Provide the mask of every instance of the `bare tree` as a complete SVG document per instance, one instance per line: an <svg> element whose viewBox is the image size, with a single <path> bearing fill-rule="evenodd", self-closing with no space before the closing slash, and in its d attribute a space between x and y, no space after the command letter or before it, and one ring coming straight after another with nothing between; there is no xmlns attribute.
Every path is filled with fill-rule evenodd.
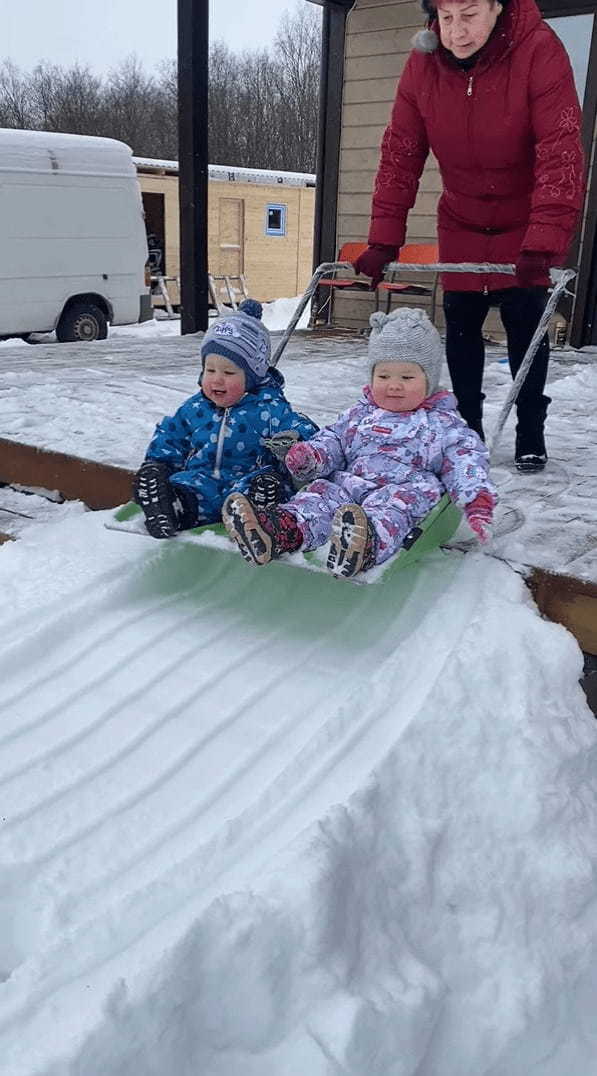
<svg viewBox="0 0 597 1076"><path fill-rule="evenodd" d="M213 43L210 50L209 119L209 161L236 166L314 171L316 155L320 50L320 14L301 2L292 15L283 16L273 48L234 53L222 42ZM177 158L177 68L175 60L165 60L154 74L147 74L138 58L133 54L103 79L77 63L66 69L43 61L30 73L23 73L7 59L0 68L0 126L26 128L115 137L128 143L137 155L171 160Z"/></svg>
<svg viewBox="0 0 597 1076"><path fill-rule="evenodd" d="M29 129L32 125L31 89L29 77L24 74L7 58L0 69L0 122L4 127Z"/></svg>
<svg viewBox="0 0 597 1076"><path fill-rule="evenodd" d="M157 97L156 112L154 119L156 156L162 159L175 160L178 155L178 75L177 64L173 59L161 63L158 68L157 81Z"/></svg>
<svg viewBox="0 0 597 1076"><path fill-rule="evenodd" d="M234 54L220 41L211 46L210 57L209 154L212 163L313 172L315 168L319 104L320 42L320 16L302 3L292 15L284 15L273 49Z"/></svg>
<svg viewBox="0 0 597 1076"><path fill-rule="evenodd" d="M280 134L284 159L293 162L292 166L295 171L315 171L319 107L319 90L321 47L321 33L320 20L303 4L292 15L284 14L274 45L274 51L278 58L278 80Z"/></svg>
<svg viewBox="0 0 597 1076"><path fill-rule="evenodd" d="M104 92L102 80L91 72L89 68L77 65L65 70L56 66L43 63L36 67L31 78L30 87L33 114L36 126L41 129L80 134L97 134L105 124Z"/></svg>

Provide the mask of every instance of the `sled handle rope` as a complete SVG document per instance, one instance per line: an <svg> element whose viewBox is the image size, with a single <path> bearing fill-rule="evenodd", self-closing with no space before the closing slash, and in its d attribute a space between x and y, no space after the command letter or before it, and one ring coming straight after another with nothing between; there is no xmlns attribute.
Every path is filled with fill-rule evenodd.
<svg viewBox="0 0 597 1076"><path fill-rule="evenodd" d="M534 358L545 334L550 320L562 295L566 292L568 283L577 276L575 269L551 269L553 288L543 313L499 415L490 445L490 456L494 454L509 414L516 401ZM491 274L514 276L517 272L513 264L481 263L440 263L419 264L399 262L392 262L385 267L391 273L414 272L436 273L441 272ZM329 273L339 270L353 271L353 265L343 262L328 262L318 266L289 323L270 363L276 366L306 307L313 295L322 277Z"/></svg>

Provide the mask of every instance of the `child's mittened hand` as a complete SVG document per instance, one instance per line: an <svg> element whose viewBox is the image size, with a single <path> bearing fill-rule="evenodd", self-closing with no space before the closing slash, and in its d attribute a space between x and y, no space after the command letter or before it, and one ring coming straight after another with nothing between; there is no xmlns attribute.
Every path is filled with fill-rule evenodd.
<svg viewBox="0 0 597 1076"><path fill-rule="evenodd" d="M297 431L293 430L285 430L275 434L264 442L265 445L279 461L284 462L287 453L292 446L297 442L299 435Z"/></svg>
<svg viewBox="0 0 597 1076"><path fill-rule="evenodd" d="M285 464L290 473L299 480L304 481L308 481L316 476L321 462L321 455L307 442L299 442L290 448L285 457Z"/></svg>
<svg viewBox="0 0 597 1076"><path fill-rule="evenodd" d="M484 543L488 541L491 535L491 527L493 519L493 512L495 504L495 499L493 495L487 491L481 491L474 500L464 507L464 511L468 524L478 538L480 542Z"/></svg>

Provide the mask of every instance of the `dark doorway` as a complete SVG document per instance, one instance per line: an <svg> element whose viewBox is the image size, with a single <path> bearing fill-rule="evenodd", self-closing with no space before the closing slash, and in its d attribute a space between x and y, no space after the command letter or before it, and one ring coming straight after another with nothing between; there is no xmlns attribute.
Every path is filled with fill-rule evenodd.
<svg viewBox="0 0 597 1076"><path fill-rule="evenodd" d="M149 262L152 273L166 275L165 246L165 199L163 194L142 192L142 198L145 217L145 223L148 240Z"/></svg>

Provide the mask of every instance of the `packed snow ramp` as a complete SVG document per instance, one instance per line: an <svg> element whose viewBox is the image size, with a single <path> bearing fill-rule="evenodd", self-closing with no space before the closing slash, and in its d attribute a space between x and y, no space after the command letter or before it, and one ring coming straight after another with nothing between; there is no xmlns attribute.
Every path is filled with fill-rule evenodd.
<svg viewBox="0 0 597 1076"><path fill-rule="evenodd" d="M597 905L590 855L595 823L595 733L577 681L580 653L563 629L541 622L515 573L486 557L438 553L383 585L358 587L280 563L252 570L235 554L105 532L97 516L85 516L0 551L0 576L18 616L5 626L0 733L0 910L0 1047L3 1076L379 1076L584 1076L597 1046L592 1011Z"/></svg>

